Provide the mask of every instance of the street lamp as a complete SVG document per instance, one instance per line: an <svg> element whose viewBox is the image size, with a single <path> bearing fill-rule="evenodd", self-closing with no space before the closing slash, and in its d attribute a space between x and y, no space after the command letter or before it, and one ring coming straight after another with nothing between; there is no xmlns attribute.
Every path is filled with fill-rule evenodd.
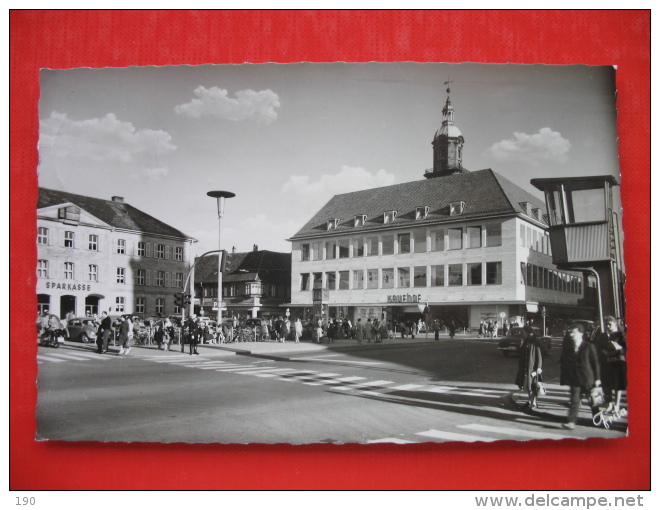
<svg viewBox="0 0 660 510"><path fill-rule="evenodd" d="M222 324L222 266L221 237L221 223L224 210L225 198L231 198L235 196L234 193L227 191L208 191L207 195L216 199L217 203L218 219L218 251L219 249L218 258L218 304L217 323L217 327L220 328Z"/></svg>

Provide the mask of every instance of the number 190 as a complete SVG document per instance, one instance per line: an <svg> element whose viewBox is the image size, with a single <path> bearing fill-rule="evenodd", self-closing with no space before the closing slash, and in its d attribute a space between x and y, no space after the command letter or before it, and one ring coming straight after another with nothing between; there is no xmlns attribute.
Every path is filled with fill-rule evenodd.
<svg viewBox="0 0 660 510"><path fill-rule="evenodd" d="M32 506L36 504L36 499L33 497L16 497L16 505L19 506L31 505Z"/></svg>

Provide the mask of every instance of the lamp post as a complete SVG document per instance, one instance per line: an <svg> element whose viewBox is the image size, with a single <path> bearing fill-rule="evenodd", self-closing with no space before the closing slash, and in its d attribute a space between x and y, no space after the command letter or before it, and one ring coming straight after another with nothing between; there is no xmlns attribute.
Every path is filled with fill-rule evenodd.
<svg viewBox="0 0 660 510"><path fill-rule="evenodd" d="M216 199L217 203L218 219L218 251L221 250L221 227L222 217L224 213L224 209L225 199L235 197L234 193L227 191L208 191L207 195ZM222 252L219 251L218 256L218 304L217 323L217 327L221 328L222 314Z"/></svg>

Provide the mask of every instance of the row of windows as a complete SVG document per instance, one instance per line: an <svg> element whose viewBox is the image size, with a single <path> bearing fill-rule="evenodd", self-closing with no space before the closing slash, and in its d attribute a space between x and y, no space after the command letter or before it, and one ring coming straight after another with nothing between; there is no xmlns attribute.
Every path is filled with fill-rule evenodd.
<svg viewBox="0 0 660 510"><path fill-rule="evenodd" d="M583 289L583 283L582 278L560 271L522 262L521 268L523 279L525 285L545 289L582 295Z"/></svg>
<svg viewBox="0 0 660 510"><path fill-rule="evenodd" d="M136 269L134 276L134 285L152 285L151 280L152 273L155 286L173 287L183 287L183 273L173 273L162 271L155 271L140 269ZM87 264L84 276L85 281L94 282L99 282L99 266L94 264ZM62 276L64 280L76 280L76 268L74 262L64 262L62 267L63 271ZM49 260L39 259L37 267L37 276L40 278L51 278ZM115 283L122 284L127 283L127 273L126 268L118 267L115 270Z"/></svg>
<svg viewBox="0 0 660 510"><path fill-rule="evenodd" d="M145 314L147 310L147 297L137 297L135 301L135 313L141 314ZM156 314L166 315L165 304L165 298L159 297L161 298L155 298L155 310ZM181 314L181 307L173 303L173 314Z"/></svg>
<svg viewBox="0 0 660 510"><path fill-rule="evenodd" d="M502 245L501 223L480 226L471 226L460 228L438 228L422 229L396 234L387 234L345 239L322 241L301 244L301 261L324 260L343 258L414 253L420 253L468 248L496 247Z"/></svg>
<svg viewBox="0 0 660 510"><path fill-rule="evenodd" d="M320 287L332 290L426 287L435 287L473 285L498 285L502 283L502 262L496 262L419 266L400 268L391 268L307 273L300 273L300 291L306 291Z"/></svg>
<svg viewBox="0 0 660 510"><path fill-rule="evenodd" d="M163 244L153 244L153 257L159 259L170 259L170 249L172 249L171 256L174 261L183 261L183 247L173 247ZM99 235L94 234L87 234L86 241L82 247L90 251L100 251ZM75 231L64 231L62 242L62 246L66 248L81 248L76 243ZM41 245L49 245L51 233L50 229L46 227L38 227L37 243ZM151 243L143 242L137 242L136 255L142 257L151 257ZM127 239L116 239L113 246L113 252L117 254L127 254Z"/></svg>
<svg viewBox="0 0 660 510"><path fill-rule="evenodd" d="M548 255L552 255L549 239L549 234L546 232L537 230L522 224L520 226L520 244L522 247Z"/></svg>

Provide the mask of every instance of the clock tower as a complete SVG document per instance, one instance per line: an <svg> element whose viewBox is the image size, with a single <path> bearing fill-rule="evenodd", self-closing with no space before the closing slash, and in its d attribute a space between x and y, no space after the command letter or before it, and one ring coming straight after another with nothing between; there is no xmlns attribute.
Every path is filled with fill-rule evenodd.
<svg viewBox="0 0 660 510"><path fill-rule="evenodd" d="M449 95L451 91L449 87L446 89L447 95L447 99L442 111L442 124L435 134L432 144L433 148L433 169L425 173L425 178L432 178L467 172L462 165L462 154L464 139L460 131L454 123L454 112ZM444 83L448 86L449 81Z"/></svg>

